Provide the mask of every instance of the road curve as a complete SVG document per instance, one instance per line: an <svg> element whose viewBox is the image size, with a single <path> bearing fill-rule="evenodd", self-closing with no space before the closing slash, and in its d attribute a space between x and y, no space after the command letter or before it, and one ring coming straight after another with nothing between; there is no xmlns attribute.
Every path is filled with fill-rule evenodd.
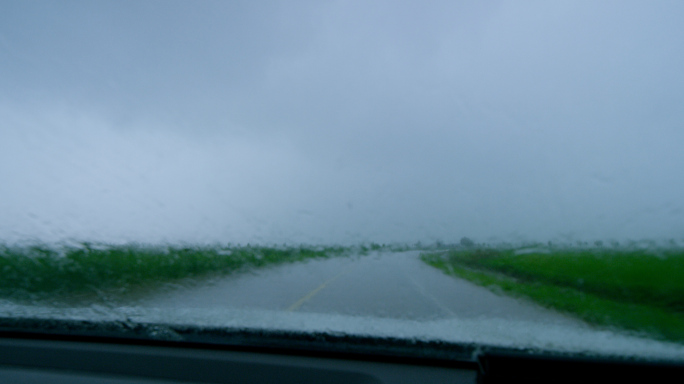
<svg viewBox="0 0 684 384"><path fill-rule="evenodd" d="M164 327L171 325L237 329L272 330L290 332L327 333L451 342L461 344L521 348L627 357L640 356L646 358L679 360L684 354L684 345L660 341L618 330L592 326L529 302L495 294L486 289L444 274L420 261L418 252L382 253L365 256L341 257L274 266L159 291L125 303L97 304L67 308L60 306L27 305L0 300L0 317L42 319L84 319L95 322L116 321L122 324L138 323L153 324L151 337L177 339L182 337Z"/></svg>
<svg viewBox="0 0 684 384"><path fill-rule="evenodd" d="M309 261L304 263L280 265L213 280L195 286L154 294L136 303L144 307L167 308L201 308L262 309L291 312L319 313L414 320L429 320L459 318L500 318L549 323L577 323L577 321L529 302L498 295L466 281L449 276L423 263L419 258L419 251L397 253L379 253L366 256L341 257Z"/></svg>

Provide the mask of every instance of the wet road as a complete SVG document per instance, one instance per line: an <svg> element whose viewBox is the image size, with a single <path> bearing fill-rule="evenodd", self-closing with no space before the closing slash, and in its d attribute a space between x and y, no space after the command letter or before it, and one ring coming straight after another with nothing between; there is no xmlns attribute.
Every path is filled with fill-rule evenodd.
<svg viewBox="0 0 684 384"><path fill-rule="evenodd" d="M243 309L262 309L291 312L338 314L371 317L419 320L429 320L455 318L499 318L551 322L572 323L576 321L531 303L497 295L486 289L447 275L436 269L425 264L419 258L419 252L384 253L365 256L345 257L309 261L305 263L281 265L217 279L196 286L155 294L137 303L144 307L166 308Z"/></svg>
<svg viewBox="0 0 684 384"><path fill-rule="evenodd" d="M157 292L130 302L111 305L97 304L72 308L25 305L0 301L0 316L52 319L86 319L93 322L110 321L237 329L274 330L290 332L317 332L408 339L435 340L458 343L581 353L597 353L609 356L639 356L657 359L680 359L684 354L684 345L655 340L614 329L595 327L528 302L494 294L486 289L444 274L420 261L418 252L386 253L361 257L344 257L275 266ZM153 327L152 337L181 337Z"/></svg>

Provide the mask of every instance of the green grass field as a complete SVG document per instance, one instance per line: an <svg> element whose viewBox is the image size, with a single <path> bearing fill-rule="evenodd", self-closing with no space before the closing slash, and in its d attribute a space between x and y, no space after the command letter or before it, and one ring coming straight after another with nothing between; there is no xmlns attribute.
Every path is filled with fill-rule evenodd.
<svg viewBox="0 0 684 384"><path fill-rule="evenodd" d="M542 249L527 251L508 249L481 248L455 250L439 253L425 253L421 257L425 262L450 274L510 295L529 298L544 306L574 315L592 324L619 328L661 339L684 342L684 250L678 249L638 250L594 248L590 249Z"/></svg>
<svg viewBox="0 0 684 384"><path fill-rule="evenodd" d="M126 245L112 246L84 244L74 247L56 247L41 246L19 247L0 246L0 297L33 301L47 300L53 302L97 299L104 291L108 298L122 297L141 290L157 287L162 284L190 278L215 274L226 274L250 268L257 268L279 263L300 261L313 258L321 258L345 254L351 250L340 247L315 248L311 247L223 247L197 246L193 247Z"/></svg>

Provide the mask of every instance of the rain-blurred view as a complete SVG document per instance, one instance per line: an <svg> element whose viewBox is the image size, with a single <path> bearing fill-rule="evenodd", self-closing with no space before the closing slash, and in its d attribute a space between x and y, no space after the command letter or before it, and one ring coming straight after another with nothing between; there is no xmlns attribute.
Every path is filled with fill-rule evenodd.
<svg viewBox="0 0 684 384"><path fill-rule="evenodd" d="M576 349L634 350L684 357L684 171L684 48L684 3L677 1L180 1L176 0L26 1L0 1L0 244L4 316L32 312L25 304L55 294L70 305L81 299L123 300L98 311L126 313L126 319L169 320L165 309L181 306L205 309L182 320L224 326L273 326L274 313L308 313L303 317L278 317L278 324L355 332L367 330L367 318L377 319L376 332L509 345L571 345ZM209 283L178 291L186 276L206 276ZM126 287L150 280L167 287L158 293L146 282L138 294ZM226 278L215 273L244 268L261 271ZM429 321L432 326L416 328L394 320ZM239 311L226 324L222 308ZM540 328L529 324L539 320L553 325ZM539 283L557 290L538 293Z"/></svg>

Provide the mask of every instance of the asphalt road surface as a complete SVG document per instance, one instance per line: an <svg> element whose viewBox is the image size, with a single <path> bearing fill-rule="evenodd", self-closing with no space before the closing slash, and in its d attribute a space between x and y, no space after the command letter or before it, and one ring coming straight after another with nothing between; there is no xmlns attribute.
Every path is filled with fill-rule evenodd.
<svg viewBox="0 0 684 384"><path fill-rule="evenodd" d="M91 321L113 321L152 324L187 325L239 329L263 329L302 332L330 332L378 337L406 338L494 346L605 354L609 356L638 356L657 359L682 359L684 348L681 344L663 342L613 329L591 326L581 321L541 307L531 302L495 294L486 289L447 275L419 260L419 252L371 254L367 256L341 257L280 265L164 289L124 303L96 304L73 308L26 305L0 300L0 316L54 319L87 319ZM151 327L151 338L183 338L163 327Z"/></svg>
<svg viewBox="0 0 684 384"><path fill-rule="evenodd" d="M261 309L294 312L340 314L357 316L417 320L431 320L453 318L503 318L511 320L530 320L536 322L577 322L562 315L529 302L495 294L486 289L453 277L423 263L419 258L419 251L398 253L382 253L365 256L341 257L310 261L302 263L279 265L213 280L193 286L157 293L138 302L142 307L171 308L207 308Z"/></svg>

